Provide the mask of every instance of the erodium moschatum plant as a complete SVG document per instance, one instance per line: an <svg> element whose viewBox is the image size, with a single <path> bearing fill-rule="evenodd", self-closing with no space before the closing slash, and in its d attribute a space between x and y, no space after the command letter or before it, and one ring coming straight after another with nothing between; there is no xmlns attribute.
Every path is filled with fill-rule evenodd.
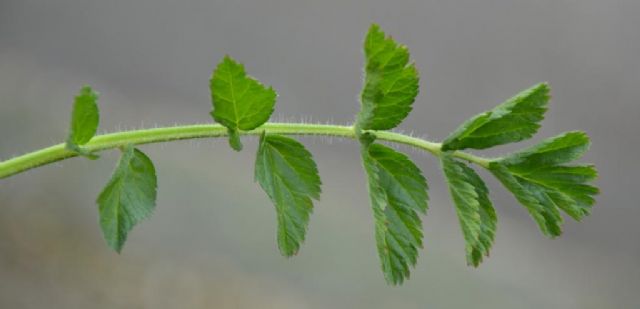
<svg viewBox="0 0 640 309"><path fill-rule="evenodd" d="M389 284L400 284L408 277L423 244L421 216L427 214L428 204L427 181L416 164L405 154L388 145L403 144L428 152L438 159L456 211L465 243L466 260L469 265L478 266L489 253L496 233L497 218L487 187L475 169L485 169L495 176L529 213L545 236L560 236L564 213L573 219L580 220L590 213L598 189L590 184L598 175L593 165L572 163L584 154L591 142L584 132L571 131L543 140L531 147L497 158L485 158L464 151L471 149L480 150L529 139L536 133L547 109L550 88L546 83L534 85L490 110L474 116L462 124L440 144L392 131L408 116L419 91L419 77L415 64L411 62L408 48L389 37L376 25L371 25L364 41L364 77L360 100L360 110L351 126L321 124L269 122L277 99L276 91L248 75L243 65L229 56L223 58L213 72L210 82L213 124L189 125L127 131L96 136L99 122L98 94L86 85L75 98L68 135L66 142L0 162L0 179L40 166L78 156L96 160L100 151L119 148L121 156L110 179L97 199L100 226L108 246L120 253L131 229L152 214L156 204L157 178L153 161L137 147L146 144L186 139L227 137L232 149L242 151L242 136L255 135L260 137L255 163L255 178L275 207L277 222L276 240L283 256L295 256L304 241L314 204L321 196L321 179L311 153L292 136L318 135L352 139L358 143L366 176L374 221L375 240L383 274Z"/></svg>

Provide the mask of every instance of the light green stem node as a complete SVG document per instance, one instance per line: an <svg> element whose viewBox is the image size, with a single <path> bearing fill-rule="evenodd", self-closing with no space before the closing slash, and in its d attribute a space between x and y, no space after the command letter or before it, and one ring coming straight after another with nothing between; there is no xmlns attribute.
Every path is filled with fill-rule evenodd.
<svg viewBox="0 0 640 309"><path fill-rule="evenodd" d="M228 136L227 128L218 124L204 124L202 125L189 125L118 132L95 136L87 143L82 148L88 152L94 153L127 145L137 145L190 139L224 137ZM74 152L67 149L65 143L61 143L0 162L0 179L8 177L34 168L77 156ZM275 123L267 123L251 131L239 131L239 135L259 135L264 132L273 134L294 135L318 135L354 139L358 139L354 127L348 126L321 124ZM441 144L428 141L423 139L389 131L372 131L365 131L374 134L379 140L403 144L424 150L438 157L441 155ZM489 166L490 160L460 151L454 151L453 156L476 164L485 168Z"/></svg>

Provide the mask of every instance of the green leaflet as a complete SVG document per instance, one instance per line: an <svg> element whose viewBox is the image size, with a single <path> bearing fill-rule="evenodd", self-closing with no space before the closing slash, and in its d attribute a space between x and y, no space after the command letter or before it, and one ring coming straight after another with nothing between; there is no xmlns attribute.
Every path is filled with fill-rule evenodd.
<svg viewBox="0 0 640 309"><path fill-rule="evenodd" d="M122 155L111 178L98 197L97 202L99 204L100 222L105 239L110 247L120 253L127 238L128 232L138 223L149 216L155 207L157 182L155 170L152 162L145 154L131 146L127 146L122 150Z"/></svg>
<svg viewBox="0 0 640 309"><path fill-rule="evenodd" d="M229 130L230 144L233 149L239 151L242 147L238 131L254 129L266 122L270 117L273 111L277 94L273 88L267 88L258 81L246 74L244 66L227 55L223 60L219 63L210 80L210 85L213 107L211 114L214 119Z"/></svg>
<svg viewBox="0 0 640 309"><path fill-rule="evenodd" d="M543 166L551 166L569 162L580 158L588 149L590 145L589 137L583 132L577 131L570 131L551 138L546 139L535 145L512 154L500 160L501 163L506 165L515 170L524 171L530 171Z"/></svg>
<svg viewBox="0 0 640 309"><path fill-rule="evenodd" d="M356 127L363 130L385 130L394 128L405 119L411 110L411 106L417 96L419 78L415 64L409 62L409 52L406 46L398 44L390 37L385 37L385 33L374 23L370 28L364 42L365 64L365 75L364 84L361 95L361 111L357 114Z"/></svg>
<svg viewBox="0 0 640 309"><path fill-rule="evenodd" d="M595 202L593 196L600 192L597 188L588 184L597 177L597 172L593 165L561 165L580 158L589 146L589 138L582 132L569 132L545 140L536 145L493 162L489 168L492 172L516 197L529 211L545 235L553 237L561 234L562 215L560 209L576 220L580 220L589 213L592 206Z"/></svg>
<svg viewBox="0 0 640 309"><path fill-rule="evenodd" d="M76 145L84 145L94 136L97 130L99 122L99 112L97 102L99 95L97 92L93 91L91 87L87 86L84 86L75 98L72 114L71 123L68 141Z"/></svg>
<svg viewBox="0 0 640 309"><path fill-rule="evenodd" d="M535 134L540 126L539 122L543 119L549 97L549 86L545 83L541 83L523 91L491 110L477 115L465 122L443 141L442 151L459 150L468 148L483 149L498 145L521 141L529 138Z"/></svg>
<svg viewBox="0 0 640 309"><path fill-rule="evenodd" d="M519 178L529 182L543 190L556 205L574 219L578 221L590 214L591 208L595 202L594 195L598 195L599 191L596 187L586 184L597 178L597 172L593 165L576 165L574 166L549 166L526 173L513 172Z"/></svg>
<svg viewBox="0 0 640 309"><path fill-rule="evenodd" d="M541 231L546 235L550 237L555 237L561 235L561 225L563 220L555 204L550 200L546 194L537 187L526 181L511 174L507 168L498 163L491 164L491 171L506 188L513 193L516 198L521 204L525 206L530 214L537 223Z"/></svg>
<svg viewBox="0 0 640 309"><path fill-rule="evenodd" d="M319 200L321 182L316 165L311 155L302 144L291 138L279 135L263 134L261 138L255 165L255 179L267 194L275 205L278 221L278 243L281 253L286 256L291 256L296 254L305 238L309 220L313 207L312 199Z"/></svg>
<svg viewBox="0 0 640 309"><path fill-rule="evenodd" d="M370 197L375 219L375 232L378 251L386 281L392 284L401 284L410 274L410 267L415 265L418 253L418 248L422 248L422 240L423 236L421 222L418 213L426 213L428 196L426 181L418 167L405 155L381 144L373 144L363 147L363 162L368 179Z"/></svg>
<svg viewBox="0 0 640 309"><path fill-rule="evenodd" d="M89 153L80 147L90 141L95 134L99 124L99 110L97 105L97 101L99 97L98 93L92 90L92 88L88 86L84 86L75 98L72 113L69 134L66 143L66 148L91 159L96 159L97 156Z"/></svg>
<svg viewBox="0 0 640 309"><path fill-rule="evenodd" d="M444 153L441 158L442 166L452 198L454 202L466 244L467 263L476 267L482 262L483 256L488 256L495 237L497 221L497 216L488 195L488 189L476 172L465 164L455 159L448 153Z"/></svg>

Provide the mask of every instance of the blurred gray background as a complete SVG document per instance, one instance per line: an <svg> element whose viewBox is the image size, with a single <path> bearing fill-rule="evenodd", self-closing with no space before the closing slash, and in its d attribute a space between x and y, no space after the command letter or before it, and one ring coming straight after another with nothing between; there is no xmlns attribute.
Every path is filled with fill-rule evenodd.
<svg viewBox="0 0 640 309"><path fill-rule="evenodd" d="M378 264L365 182L355 142L324 138L302 139L316 157L324 183L322 201L316 205L306 243L296 258L281 258L275 245L275 210L253 179L255 140L247 139L245 151L235 154L223 140L196 140L142 147L154 159L159 175L159 201L154 216L134 230L121 256L109 251L101 237L94 200L111 173L118 152L106 152L100 161L73 159L0 180L0 308L467 308L640 308L640 247L638 187L640 139L640 2L635 0L347 1L260 1L0 0L0 158L5 159L64 140L73 97L84 83L92 85L101 93L101 132L186 123L211 123L208 78L217 61L227 53L245 63L250 73L278 90L280 97L272 120L349 124L357 111L363 59L360 42L371 22L379 22L385 31L409 46L421 74L421 93L401 130L439 141L463 121L539 81L549 81L554 91L549 114L535 140L480 153L495 156L567 130L584 130L594 139L592 148L583 161L597 164L602 192L592 215L580 223L567 221L564 235L553 241L542 236L523 208L483 170L500 216L499 229L492 255L478 270L465 266L463 238L436 159L406 148L426 174L431 186L430 214L424 218L426 244L410 280L400 287L386 287Z"/></svg>

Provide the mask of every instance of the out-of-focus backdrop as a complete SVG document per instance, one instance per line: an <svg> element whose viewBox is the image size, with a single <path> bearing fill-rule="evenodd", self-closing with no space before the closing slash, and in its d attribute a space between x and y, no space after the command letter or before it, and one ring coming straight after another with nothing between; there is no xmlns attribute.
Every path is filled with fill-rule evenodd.
<svg viewBox="0 0 640 309"><path fill-rule="evenodd" d="M306 243L296 258L281 258L276 247L274 208L253 180L254 140L247 140L244 152L234 153L223 140L202 140L143 146L155 163L159 174L159 198L156 213L132 232L122 255L114 254L103 242L97 221L95 198L110 175L118 152L106 152L99 161L73 159L0 180L0 308L468 308L640 308L640 209L638 193L640 138L640 2L635 0L449 1L302 1L290 0L258 1L1 0L0 5L0 158L4 159L62 141L66 135L72 99L83 84L93 85L101 94L101 132L198 122L211 123L208 78L217 61L227 53L245 63L250 73L280 92L273 120L350 123L357 111L363 58L360 43L370 23L376 22L399 41L408 45L421 73L421 93L401 130L439 141L467 118L540 81L550 81L554 93L547 119L534 141L572 129L586 130L594 142L584 161L595 163L601 174L598 184L602 190L592 215L579 224L568 220L563 236L553 241L542 236L523 208L484 171L500 220L493 255L476 270L465 265L462 235L436 159L406 148L430 180L430 213L424 220L426 243L411 279L399 288L386 286L379 268L365 182L355 142L308 137L302 140L316 156L324 183L322 201L316 205ZM481 153L494 156L534 142L527 142Z"/></svg>

